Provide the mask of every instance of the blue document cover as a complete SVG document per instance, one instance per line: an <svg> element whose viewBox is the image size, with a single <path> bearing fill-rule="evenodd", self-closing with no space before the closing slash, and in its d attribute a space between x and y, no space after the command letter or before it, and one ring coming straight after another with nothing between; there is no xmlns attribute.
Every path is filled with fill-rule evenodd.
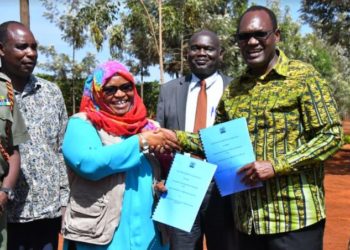
<svg viewBox="0 0 350 250"><path fill-rule="evenodd" d="M154 220L188 232L190 232L202 201L217 167L216 165L180 154L176 154L166 181L167 192L162 195L154 212L152 219Z"/></svg>
<svg viewBox="0 0 350 250"><path fill-rule="evenodd" d="M253 188L242 183L240 180L242 176L237 174L238 169L247 164L255 161L255 156L248 131L246 119L243 117L209 127L199 131L200 136L207 160L212 163L217 165L218 167L214 177L222 197L223 196ZM263 184L259 183L255 187L261 186Z"/></svg>

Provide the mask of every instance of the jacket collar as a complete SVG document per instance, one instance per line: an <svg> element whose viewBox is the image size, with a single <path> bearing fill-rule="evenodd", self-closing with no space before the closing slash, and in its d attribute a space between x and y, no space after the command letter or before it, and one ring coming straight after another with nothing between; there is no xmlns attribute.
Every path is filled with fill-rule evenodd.
<svg viewBox="0 0 350 250"><path fill-rule="evenodd" d="M11 82L11 79L5 74L1 72L0 73L0 79L6 81Z"/></svg>

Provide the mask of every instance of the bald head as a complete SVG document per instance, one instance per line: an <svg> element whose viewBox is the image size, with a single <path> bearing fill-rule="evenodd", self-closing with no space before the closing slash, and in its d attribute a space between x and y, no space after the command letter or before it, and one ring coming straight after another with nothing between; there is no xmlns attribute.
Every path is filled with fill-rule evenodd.
<svg viewBox="0 0 350 250"><path fill-rule="evenodd" d="M220 41L216 33L213 32L209 30L203 30L199 31L193 34L190 39L189 43L190 45L192 41L196 39L200 36L206 36L210 37L214 44L218 47L220 47Z"/></svg>
<svg viewBox="0 0 350 250"><path fill-rule="evenodd" d="M25 25L19 22L15 21L8 21L1 24L0 25L0 43L6 43L8 39L9 35L8 36L9 31L9 27L14 25L15 26L25 29L28 29Z"/></svg>
<svg viewBox="0 0 350 250"><path fill-rule="evenodd" d="M0 24L0 55L2 63L0 71L4 73L11 79L14 86L16 90L21 89L25 85L33 71L37 61L37 43L32 33L26 26L21 23L14 21L11 21Z"/></svg>

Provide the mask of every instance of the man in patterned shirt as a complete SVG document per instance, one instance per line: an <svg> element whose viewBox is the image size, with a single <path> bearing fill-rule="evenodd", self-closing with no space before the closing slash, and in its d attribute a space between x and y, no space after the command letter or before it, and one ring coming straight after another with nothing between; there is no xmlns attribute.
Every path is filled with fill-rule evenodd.
<svg viewBox="0 0 350 250"><path fill-rule="evenodd" d="M29 139L29 135L27 131L25 123L19 110L13 94L13 89L10 78L2 72L2 68L0 63L0 250L7 250L7 209L6 209L8 202L14 198L13 189L16 183L19 174L20 166L20 156L18 146L19 144L24 142ZM0 37L0 58L3 54L3 46Z"/></svg>
<svg viewBox="0 0 350 250"><path fill-rule="evenodd" d="M239 171L242 175L242 182L253 186L260 180L264 186L233 195L235 224L238 230L238 249L243 250L303 250L321 250L323 246L323 237L325 222L325 208L323 179L324 175L324 161L342 145L342 132L336 104L326 83L311 65L295 60L288 59L284 53L275 46L280 39L280 33L274 13L269 9L259 6L252 6L240 18L237 34L238 44L242 55L248 67L245 73L233 81L225 91L218 107L216 122L219 123L241 117L246 117L251 138L257 161L242 167ZM200 150L198 135L177 131L177 136L185 151L195 152Z"/></svg>
<svg viewBox="0 0 350 250"><path fill-rule="evenodd" d="M9 204L8 215L8 249L57 249L58 236L61 226L61 211L66 205L68 198L68 182L66 169L60 149L67 120L67 115L63 97L57 85L32 75L37 59L37 43L31 31L21 23L10 21L0 25L2 33L0 35L3 47L2 64L2 71L11 79L15 92L16 100L24 118L31 139L19 146L21 154L21 171L14 192L16 198Z"/></svg>

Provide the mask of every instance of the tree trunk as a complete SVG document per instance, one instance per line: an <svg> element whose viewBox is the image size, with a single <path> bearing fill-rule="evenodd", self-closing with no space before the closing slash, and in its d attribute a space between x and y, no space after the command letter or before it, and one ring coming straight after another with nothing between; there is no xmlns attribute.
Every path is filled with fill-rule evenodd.
<svg viewBox="0 0 350 250"><path fill-rule="evenodd" d="M180 76L183 76L184 64L184 37L182 32L181 36L180 55Z"/></svg>
<svg viewBox="0 0 350 250"><path fill-rule="evenodd" d="M141 94L141 98L143 101L144 97L144 69L142 65L143 65L141 62L141 86L140 90Z"/></svg>
<svg viewBox="0 0 350 250"><path fill-rule="evenodd" d="M73 62L72 77L72 82L71 86L72 92L72 114L73 116L76 112L75 97L75 89L74 87L76 79L75 70L75 43L73 46L73 52L72 50L73 56L72 54L73 58Z"/></svg>
<svg viewBox="0 0 350 250"><path fill-rule="evenodd" d="M29 6L29 0L20 0L20 19L21 23L23 23L26 27L30 28L30 23Z"/></svg>
<svg viewBox="0 0 350 250"><path fill-rule="evenodd" d="M163 58L163 54L162 37L162 0L158 0L159 18L159 56L160 74L160 84L163 84L164 82L164 71Z"/></svg>

